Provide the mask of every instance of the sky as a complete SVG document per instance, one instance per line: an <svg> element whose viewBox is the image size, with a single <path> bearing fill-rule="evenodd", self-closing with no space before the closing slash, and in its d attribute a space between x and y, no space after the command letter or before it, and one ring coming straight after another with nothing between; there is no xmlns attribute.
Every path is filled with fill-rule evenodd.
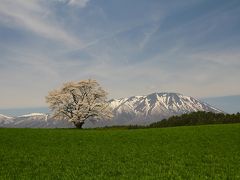
<svg viewBox="0 0 240 180"><path fill-rule="evenodd" d="M199 98L236 95L240 95L240 85L239 81L240 71L240 0L173 0L169 1L163 0L24 0L1 0L0 5L0 108L46 107L45 97L50 90L60 87L64 82L81 80L91 78L97 80L105 90L109 91L109 99L123 97L148 94L154 92L176 92Z"/></svg>
<svg viewBox="0 0 240 180"><path fill-rule="evenodd" d="M217 107L221 110L222 110L226 113L230 113L230 114L239 112L240 114L240 96L239 95L227 96L215 97L205 98L201 100L207 103L213 105L211 106ZM44 112L49 112L47 111L46 111Z"/></svg>

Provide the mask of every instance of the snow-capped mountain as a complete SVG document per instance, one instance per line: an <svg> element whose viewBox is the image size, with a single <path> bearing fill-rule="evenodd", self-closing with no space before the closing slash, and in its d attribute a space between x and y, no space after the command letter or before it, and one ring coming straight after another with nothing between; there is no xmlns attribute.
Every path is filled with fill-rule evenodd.
<svg viewBox="0 0 240 180"><path fill-rule="evenodd" d="M27 128L70 128L74 127L71 123L65 120L59 120L52 118L47 114L41 113L30 113L32 114L28 114L20 116L7 119L1 121L1 118L0 121L0 127L6 127Z"/></svg>
<svg viewBox="0 0 240 180"><path fill-rule="evenodd" d="M154 93L144 96L135 96L128 98L114 99L110 101L110 106L112 107L114 114L114 119L113 121L115 125L130 124L148 124L152 122L158 121L164 118L167 118L174 115L178 115L191 112L202 111L221 113L222 111L216 108L198 100L192 97L187 96L177 93Z"/></svg>

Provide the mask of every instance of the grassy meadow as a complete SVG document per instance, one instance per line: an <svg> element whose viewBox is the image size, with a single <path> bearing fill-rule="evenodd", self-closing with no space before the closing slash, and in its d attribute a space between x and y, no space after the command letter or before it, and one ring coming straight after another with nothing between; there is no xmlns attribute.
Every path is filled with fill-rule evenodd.
<svg viewBox="0 0 240 180"><path fill-rule="evenodd" d="M185 179L240 179L240 124L229 124L225 125L196 126L168 128L136 129L131 130L123 129L96 129L92 130L64 129L0 129L0 179Z"/></svg>

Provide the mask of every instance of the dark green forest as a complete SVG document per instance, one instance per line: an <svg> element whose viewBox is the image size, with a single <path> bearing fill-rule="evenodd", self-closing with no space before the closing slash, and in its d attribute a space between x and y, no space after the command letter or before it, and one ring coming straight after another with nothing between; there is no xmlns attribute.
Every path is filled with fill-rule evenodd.
<svg viewBox="0 0 240 180"><path fill-rule="evenodd" d="M198 111L200 112L193 112L188 114L184 114L179 116L173 116L167 119L164 119L158 122L153 123L148 126L149 127L165 127L184 126L200 125L215 124L223 124L236 123L240 123L240 113L232 114L216 113L208 112L204 112Z"/></svg>

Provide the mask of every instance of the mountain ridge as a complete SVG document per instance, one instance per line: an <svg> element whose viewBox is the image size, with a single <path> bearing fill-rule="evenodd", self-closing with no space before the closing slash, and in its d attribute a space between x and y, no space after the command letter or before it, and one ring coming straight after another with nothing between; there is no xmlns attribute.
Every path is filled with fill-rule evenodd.
<svg viewBox="0 0 240 180"><path fill-rule="evenodd" d="M136 124L149 124L150 122L154 122L175 115L180 115L186 113L194 112L199 111L206 111L218 113L223 113L223 111L212 106L195 98L178 93L168 92L163 92L159 93L155 92L147 95L139 96L132 96L128 98L113 99L109 101L112 108L113 108L115 125L127 124L131 123Z"/></svg>

